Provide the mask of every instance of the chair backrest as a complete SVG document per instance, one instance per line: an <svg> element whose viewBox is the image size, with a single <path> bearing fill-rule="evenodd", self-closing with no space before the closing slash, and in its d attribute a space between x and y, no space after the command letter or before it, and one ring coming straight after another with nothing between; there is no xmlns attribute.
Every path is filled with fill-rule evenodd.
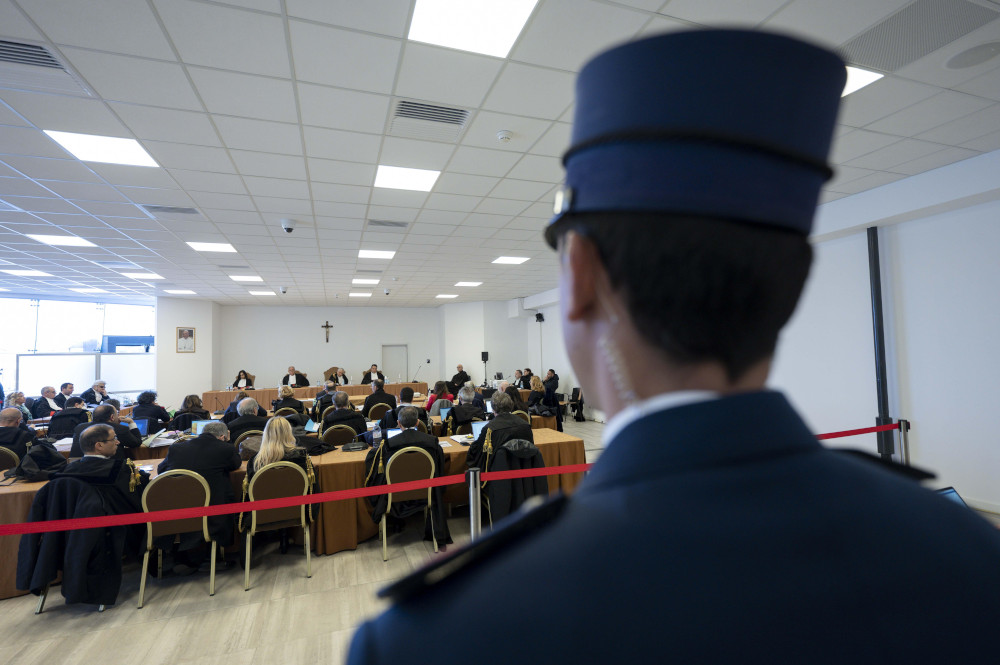
<svg viewBox="0 0 1000 665"><path fill-rule="evenodd" d="M290 415L295 415L299 413L292 407L284 407L277 410L274 414L275 417L282 417Z"/></svg>
<svg viewBox="0 0 1000 665"><path fill-rule="evenodd" d="M321 436L323 432L323 424L328 413L330 413L336 410L336 405L330 405L323 410L318 422L319 429L318 431Z"/></svg>
<svg viewBox="0 0 1000 665"><path fill-rule="evenodd" d="M175 416L168 424L167 428L171 430L185 430L191 427L192 422L197 419L196 415L192 413L183 413Z"/></svg>
<svg viewBox="0 0 1000 665"><path fill-rule="evenodd" d="M249 484L248 492L250 501L306 495L310 489L307 475L303 469L292 462L280 461L265 466L255 473ZM251 532L257 531L260 525L291 520L300 520L305 525L305 505L280 508L252 511Z"/></svg>
<svg viewBox="0 0 1000 665"><path fill-rule="evenodd" d="M417 424L417 429L421 432L426 434L429 433L427 425L421 420L418 419Z"/></svg>
<svg viewBox="0 0 1000 665"><path fill-rule="evenodd" d="M157 475L146 487L142 496L142 505L144 512L163 510L208 506L210 502L210 489L204 478L196 472L182 469L175 469ZM207 522L207 517L200 517L147 523L147 549L153 549L153 539L161 536L201 531L206 541L210 540Z"/></svg>
<svg viewBox="0 0 1000 665"><path fill-rule="evenodd" d="M248 461L259 452L262 441L262 432L251 430L237 437L239 442L236 446L243 461Z"/></svg>
<svg viewBox="0 0 1000 665"><path fill-rule="evenodd" d="M247 377L248 377L251 384L255 385L255 375L248 373L247 372Z"/></svg>
<svg viewBox="0 0 1000 665"><path fill-rule="evenodd" d="M331 366L324 374L324 378L327 380L332 380L336 381L335 377L339 368L338 366Z"/></svg>
<svg viewBox="0 0 1000 665"><path fill-rule="evenodd" d="M435 463L429 452L416 446L412 446L401 449L392 455L386 465L385 472L386 481L387 485L409 481L434 478L435 472ZM388 493L387 512L391 507L393 500L399 501L412 500L425 500L430 503L432 495L430 488Z"/></svg>
<svg viewBox="0 0 1000 665"><path fill-rule="evenodd" d="M12 468L17 467L20 461L18 455L8 448L0 446L0 471Z"/></svg>
<svg viewBox="0 0 1000 665"><path fill-rule="evenodd" d="M522 419L530 425L530 417L528 413L522 410L513 411L513 415L514 415Z"/></svg>
<svg viewBox="0 0 1000 665"><path fill-rule="evenodd" d="M262 436L263 432L262 430L247 430L238 436L234 443L237 447L246 439L251 436Z"/></svg>
<svg viewBox="0 0 1000 665"><path fill-rule="evenodd" d="M384 403L377 403L370 408L368 416L370 420L376 421L381 419L385 414L385 413L391 409L391 405Z"/></svg>
<svg viewBox="0 0 1000 665"><path fill-rule="evenodd" d="M322 437L323 442L339 445L349 443L357 437L356 431L348 425L342 424L335 424L324 430Z"/></svg>
<svg viewBox="0 0 1000 665"><path fill-rule="evenodd" d="M440 415L440 410L443 408L449 408L453 406L453 402L451 400L443 399L436 399L433 403L430 410L429 415L434 416Z"/></svg>
<svg viewBox="0 0 1000 665"><path fill-rule="evenodd" d="M571 401L575 402L579 400L580 394L580 387L576 387L572 389L571 394Z"/></svg>
<svg viewBox="0 0 1000 665"><path fill-rule="evenodd" d="M454 433L457 435L470 434L472 433L472 425L470 421L469 423L465 423L458 426Z"/></svg>

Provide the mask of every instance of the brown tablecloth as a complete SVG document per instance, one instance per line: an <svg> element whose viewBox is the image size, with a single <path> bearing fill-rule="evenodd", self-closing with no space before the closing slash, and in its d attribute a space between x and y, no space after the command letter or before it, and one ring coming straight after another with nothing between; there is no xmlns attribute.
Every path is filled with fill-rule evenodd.
<svg viewBox="0 0 1000 665"><path fill-rule="evenodd" d="M313 526L313 544L317 554L329 554L357 547L358 543L376 535L377 531L365 498L317 504L317 516ZM364 487L364 462L367 451L345 453L337 450L312 458L320 492ZM547 467L585 462L584 440L549 429L537 429L533 434ZM23 522L27 519L33 498L44 483L18 483L0 488L0 524ZM0 536L0 599L25 594L15 588L16 562L19 536ZM446 464L443 475L464 474L466 447L448 439L441 440L452 445L444 448ZM582 479L582 473L548 477L550 491L572 492ZM468 489L465 483L446 487L445 501L464 502L468 497ZM242 496L241 487L245 471L245 467L230 474L237 498ZM167 448L147 449L152 453L165 455ZM159 459L151 459L138 464L155 465Z"/></svg>

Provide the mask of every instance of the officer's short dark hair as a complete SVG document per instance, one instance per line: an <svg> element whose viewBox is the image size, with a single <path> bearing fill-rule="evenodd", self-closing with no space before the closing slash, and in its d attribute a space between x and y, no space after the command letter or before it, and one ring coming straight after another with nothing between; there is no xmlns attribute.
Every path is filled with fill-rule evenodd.
<svg viewBox="0 0 1000 665"><path fill-rule="evenodd" d="M104 424L94 424L84 430L80 436L80 445L84 453L94 453L97 443L110 439L114 434L114 430L110 425Z"/></svg>
<svg viewBox="0 0 1000 665"><path fill-rule="evenodd" d="M67 387L75 385L73 383L67 382L60 385L60 391L65 390Z"/></svg>
<svg viewBox="0 0 1000 665"><path fill-rule="evenodd" d="M416 426L418 419L418 413L416 407L408 406L401 409L399 413L398 421L401 427L406 428L411 428Z"/></svg>
<svg viewBox="0 0 1000 665"><path fill-rule="evenodd" d="M414 392L412 388L407 386L400 390L399 397L401 402L411 402L414 396Z"/></svg>
<svg viewBox="0 0 1000 665"><path fill-rule="evenodd" d="M730 380L741 378L750 367L773 354L781 328L787 323L801 294L812 259L812 250L805 235L784 229L720 219L679 216L653 213L599 213L574 214L565 226L593 239L613 288L620 292L637 331L675 362L683 365L709 361L721 361Z"/></svg>
<svg viewBox="0 0 1000 665"><path fill-rule="evenodd" d="M80 397L68 397L65 403L65 408L73 408L82 407L86 402Z"/></svg>
<svg viewBox="0 0 1000 665"><path fill-rule="evenodd" d="M96 423L102 423L109 422L116 412L116 408L106 404L96 407L92 413L92 420Z"/></svg>

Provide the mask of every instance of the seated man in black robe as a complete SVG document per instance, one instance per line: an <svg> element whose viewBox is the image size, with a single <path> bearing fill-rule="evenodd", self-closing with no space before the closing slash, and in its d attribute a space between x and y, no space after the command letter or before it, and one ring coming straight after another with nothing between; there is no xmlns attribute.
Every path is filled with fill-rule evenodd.
<svg viewBox="0 0 1000 665"><path fill-rule="evenodd" d="M58 439L72 436L77 426L81 424L87 424L90 420L90 415L84 407L84 400L79 397L70 397L66 402L66 408L53 414L48 427L48 438Z"/></svg>
<svg viewBox="0 0 1000 665"><path fill-rule="evenodd" d="M372 393L366 399L362 409L362 413L365 418L369 418L370 408L376 404L383 403L389 405L391 409L395 409L398 404L394 395L389 394L384 391L384 382L381 378L371 383L372 389Z"/></svg>
<svg viewBox="0 0 1000 665"><path fill-rule="evenodd" d="M65 409L66 400L71 397L74 390L74 383L63 383L60 387L60 392L54 398L55 403Z"/></svg>
<svg viewBox="0 0 1000 665"><path fill-rule="evenodd" d="M384 381L385 379L384 375L378 370L378 366L376 364L372 364L368 372L364 372L361 384L365 385L369 384L376 380L380 380Z"/></svg>
<svg viewBox="0 0 1000 665"><path fill-rule="evenodd" d="M353 428L357 434L364 434L367 430L367 424L365 419L360 412L356 411L351 408L349 397L347 393L342 391L334 393L333 405L337 408L325 416L323 423L323 429L325 430L334 425L340 424L344 424Z"/></svg>
<svg viewBox="0 0 1000 665"><path fill-rule="evenodd" d="M485 420L486 416L484 408L479 406L474 403L476 393L474 389L467 386L459 390L458 400L458 404L452 407L443 423L444 431L449 435L455 434L460 426L470 423L474 420Z"/></svg>
<svg viewBox="0 0 1000 665"><path fill-rule="evenodd" d="M391 457L402 449L409 447L417 447L427 451L434 462L434 477L440 477L444 472L444 456L443 451L437 439L416 429L418 416L416 408L411 406L400 409L399 424L403 431L392 438L384 439L378 447L370 450L366 457L366 477L365 486L386 485L385 469ZM432 507L434 532L439 545L452 543L443 504L443 488L433 488L433 503ZM394 502L387 518L387 527L391 526L392 532L401 530L403 518L422 510L426 502L417 500ZM371 518L379 524L388 504L388 495L378 495L372 499L373 510ZM425 540L431 540L431 519L425 523Z"/></svg>
<svg viewBox="0 0 1000 665"><path fill-rule="evenodd" d="M159 473L175 469L186 469L200 474L208 483L211 495L210 505L233 503L236 499L230 479L230 473L240 468L242 461L234 445L229 442L230 433L226 425L220 422L214 422L204 426L200 435L194 438L177 442L169 447L166 458L158 465ZM191 534L183 534L175 556L175 572L182 574L193 572L204 559L208 550L202 534L199 530ZM229 547L233 541L235 521L233 514L208 517L209 533L220 547Z"/></svg>
<svg viewBox="0 0 1000 665"><path fill-rule="evenodd" d="M93 405L101 404L111 399L106 390L106 381L99 380L94 382L91 388L83 392L81 395L86 404Z"/></svg>
<svg viewBox="0 0 1000 665"><path fill-rule="evenodd" d="M239 417L227 424L228 426L230 438L235 442L238 437L246 431L257 430L262 431L266 425L268 418L257 415L259 406L256 400L252 398L247 398L239 402L237 409Z"/></svg>
<svg viewBox="0 0 1000 665"><path fill-rule="evenodd" d="M34 400L34 402L31 407L32 418L36 419L47 418L62 409L55 401L56 393L55 388L51 386L44 386L41 391L41 397Z"/></svg>
<svg viewBox="0 0 1000 665"><path fill-rule="evenodd" d="M293 387L306 387L309 385L306 376L296 370L295 366L289 366L287 374L282 378L282 385L287 385Z"/></svg>
<svg viewBox="0 0 1000 665"><path fill-rule="evenodd" d="M407 407L416 408L418 415L418 419L423 422L425 426L430 427L428 416L426 410L420 407L415 407L412 403L414 391L408 386L401 389L399 397L399 404L396 408L386 412L386 413L379 422L380 429L384 430L398 427L398 417L400 412Z"/></svg>
<svg viewBox="0 0 1000 665"><path fill-rule="evenodd" d="M121 459L127 458L127 449L132 449L141 446L143 438L138 428L132 419L128 417L120 417L116 408L108 403L94 409L92 422L84 422L76 426L72 433L73 441L70 453L71 458L80 457L84 455L80 441L83 431L93 424L106 424L112 426L118 439L118 444L116 456Z"/></svg>
<svg viewBox="0 0 1000 665"><path fill-rule="evenodd" d="M530 424L525 422L522 418L512 415L513 407L513 401L510 396L503 392L498 392L491 397L491 402L495 416L492 421L480 431L479 436L470 446L467 452L466 461L467 467L479 467L482 471L487 471L487 452L483 448L488 435L492 449L498 447L510 440L521 439L534 442L533 434Z"/></svg>
<svg viewBox="0 0 1000 665"><path fill-rule="evenodd" d="M325 389L317 395L311 410L311 419L315 422L319 422L325 409L333 405L333 395L337 392L336 385L333 381L328 380L325 385Z"/></svg>
<svg viewBox="0 0 1000 665"><path fill-rule="evenodd" d="M35 437L33 430L22 424L21 411L16 408L8 408L0 411L0 446L7 448L16 454L19 460L24 458L28 447Z"/></svg>

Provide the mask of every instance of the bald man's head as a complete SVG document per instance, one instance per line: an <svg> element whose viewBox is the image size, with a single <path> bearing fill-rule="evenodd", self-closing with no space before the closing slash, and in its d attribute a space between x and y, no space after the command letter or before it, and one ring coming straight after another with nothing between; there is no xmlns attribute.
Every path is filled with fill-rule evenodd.
<svg viewBox="0 0 1000 665"><path fill-rule="evenodd" d="M7 408L0 411L0 427L10 427L17 426L20 422L22 415L21 411L16 408Z"/></svg>

